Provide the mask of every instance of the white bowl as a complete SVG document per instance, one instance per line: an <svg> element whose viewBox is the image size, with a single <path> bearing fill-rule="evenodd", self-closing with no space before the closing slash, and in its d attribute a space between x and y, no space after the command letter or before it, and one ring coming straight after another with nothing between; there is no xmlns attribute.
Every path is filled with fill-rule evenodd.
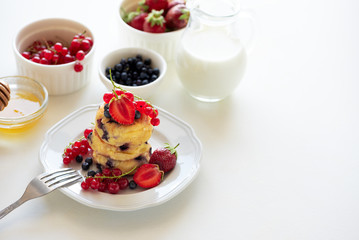
<svg viewBox="0 0 359 240"><path fill-rule="evenodd" d="M121 0L120 5L118 11L119 24L120 32L120 36L124 39L126 46L135 47L139 47L151 49L159 53L168 61L173 61L175 57L176 49L179 42L184 29L180 29L175 31L162 33L150 33L138 30L128 25L122 18L123 14L131 11L135 11L137 7L140 0Z"/></svg>
<svg viewBox="0 0 359 240"><path fill-rule="evenodd" d="M13 44L13 48L15 55L18 70L19 74L35 79L45 85L50 95L61 95L71 93L78 90L86 84L90 78L90 72L93 59L93 55L95 44L95 40L93 35L89 28L82 24L72 20L59 18L50 18L33 22L27 25L20 30L15 37ZM94 41L92 48L81 62L83 69L81 72L74 72L74 62L56 65L45 65L33 62L23 57L20 53L23 51L36 40L43 40L43 39L62 42L67 41L70 43L75 35L86 31L85 36L91 37Z"/></svg>
<svg viewBox="0 0 359 240"><path fill-rule="evenodd" d="M154 51L142 48L121 48L110 52L104 56L100 62L99 69L99 75L102 82L110 92L113 88L111 80L107 78L105 73L107 66L112 68L115 64L120 63L121 59L124 58L134 57L138 54L142 55L144 59L149 57L152 61L152 68L157 68L160 70L160 74L157 79L152 82L145 85L137 86L128 86L115 83L115 85L120 87L142 98L146 99L156 92L157 89L163 81L163 79L167 69L167 64L165 59L161 55Z"/></svg>

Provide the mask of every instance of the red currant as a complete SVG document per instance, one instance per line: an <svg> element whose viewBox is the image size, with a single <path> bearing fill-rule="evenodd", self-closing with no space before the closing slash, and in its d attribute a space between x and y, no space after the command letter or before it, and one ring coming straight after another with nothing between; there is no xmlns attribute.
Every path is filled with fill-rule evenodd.
<svg viewBox="0 0 359 240"><path fill-rule="evenodd" d="M76 56L77 60L81 60L80 61L84 59L85 55L85 52L83 50L79 50L76 54Z"/></svg>
<svg viewBox="0 0 359 240"><path fill-rule="evenodd" d="M125 92L124 94L130 101L134 101L134 95L130 92Z"/></svg>
<svg viewBox="0 0 359 240"><path fill-rule="evenodd" d="M107 168L105 168L104 170L103 168L102 174L105 176L111 176L112 174L112 173L111 169Z"/></svg>
<svg viewBox="0 0 359 240"><path fill-rule="evenodd" d="M88 51L91 47L91 43L87 40L85 39L83 40L82 41L80 47L80 49L84 51Z"/></svg>
<svg viewBox="0 0 359 240"><path fill-rule="evenodd" d="M160 123L160 119L158 118L152 118L151 121L150 121L153 126L158 126Z"/></svg>
<svg viewBox="0 0 359 240"><path fill-rule="evenodd" d="M105 93L103 96L103 100L105 103L109 103L112 98L114 97L113 93Z"/></svg>
<svg viewBox="0 0 359 240"><path fill-rule="evenodd" d="M24 53L23 51L21 55L27 59L30 59L31 53L26 51Z"/></svg>
<svg viewBox="0 0 359 240"><path fill-rule="evenodd" d="M44 50L43 51L44 58L48 59L46 60L51 60L54 54L54 52L50 50L46 49Z"/></svg>
<svg viewBox="0 0 359 240"><path fill-rule="evenodd" d="M90 185L94 178L90 177L89 177L87 178L86 178L85 182L89 185Z"/></svg>
<svg viewBox="0 0 359 240"><path fill-rule="evenodd" d="M146 107L143 112L145 112L143 113L148 116L152 113L150 112L154 112L153 111L152 107Z"/></svg>
<svg viewBox="0 0 359 240"><path fill-rule="evenodd" d="M122 95L123 93L124 95L124 91L117 89L115 91L118 96Z"/></svg>
<svg viewBox="0 0 359 240"><path fill-rule="evenodd" d="M118 193L120 189L120 187L118 183L116 182L112 182L108 184L108 189L109 193L114 194Z"/></svg>
<svg viewBox="0 0 359 240"><path fill-rule="evenodd" d="M83 181L81 184L82 189L86 190L89 189L90 185L88 183Z"/></svg>
<svg viewBox="0 0 359 240"><path fill-rule="evenodd" d="M63 47L60 53L62 54L60 55L66 56L68 53L68 48L67 47Z"/></svg>
<svg viewBox="0 0 359 240"><path fill-rule="evenodd" d="M92 189L96 189L95 190L99 188L100 183L98 179L94 179L92 180L90 185Z"/></svg>
<svg viewBox="0 0 359 240"><path fill-rule="evenodd" d="M114 176L118 176L122 175L122 171L120 169L116 168L114 169L113 169L112 173Z"/></svg>
<svg viewBox="0 0 359 240"><path fill-rule="evenodd" d="M104 182L100 182L99 184L98 191L103 192L105 192L107 189L107 184Z"/></svg>
<svg viewBox="0 0 359 240"><path fill-rule="evenodd" d="M41 58L39 63L41 64L48 65L49 63L48 59L47 59L44 57Z"/></svg>
<svg viewBox="0 0 359 240"><path fill-rule="evenodd" d="M89 134L93 132L93 129L92 128L88 128L84 130L84 136L87 140Z"/></svg>
<svg viewBox="0 0 359 240"><path fill-rule="evenodd" d="M51 63L54 65L59 64L57 63L61 63L59 62L60 56L58 54L54 54L52 57L52 59Z"/></svg>
<svg viewBox="0 0 359 240"><path fill-rule="evenodd" d="M89 41L91 48L93 45L93 41L91 37L85 37L85 40Z"/></svg>
<svg viewBox="0 0 359 240"><path fill-rule="evenodd" d="M73 55L67 54L64 56L64 63L69 63L74 61L75 59L75 57L71 56Z"/></svg>
<svg viewBox="0 0 359 240"><path fill-rule="evenodd" d="M57 52L61 52L63 48L63 47L62 43L58 42L54 44L54 48Z"/></svg>
<svg viewBox="0 0 359 240"><path fill-rule="evenodd" d="M40 63L40 57L38 56L34 56L31 60L36 63Z"/></svg>
<svg viewBox="0 0 359 240"><path fill-rule="evenodd" d="M150 114L149 113L149 117L154 118L156 118L158 115L158 110L157 109L153 109L152 107L152 110Z"/></svg>
<svg viewBox="0 0 359 240"><path fill-rule="evenodd" d="M83 69L83 65L79 62L77 61L74 66L75 73L76 72L81 72Z"/></svg>
<svg viewBox="0 0 359 240"><path fill-rule="evenodd" d="M119 179L117 183L118 183L120 190L123 190L127 188L129 184L129 182L127 178L123 177Z"/></svg>
<svg viewBox="0 0 359 240"><path fill-rule="evenodd" d="M137 110L142 113L143 113L145 108L146 108L148 104L147 105L146 101L142 100L139 100L135 102L136 106L136 110Z"/></svg>
<svg viewBox="0 0 359 240"><path fill-rule="evenodd" d="M63 163L66 165L70 164L71 162L71 158L69 156L65 156L63 159Z"/></svg>

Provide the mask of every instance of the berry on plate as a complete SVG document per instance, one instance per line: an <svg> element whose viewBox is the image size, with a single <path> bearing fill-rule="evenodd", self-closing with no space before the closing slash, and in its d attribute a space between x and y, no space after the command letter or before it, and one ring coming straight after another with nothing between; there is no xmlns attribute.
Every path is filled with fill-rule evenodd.
<svg viewBox="0 0 359 240"><path fill-rule="evenodd" d="M120 95L119 98L114 98L109 104L109 112L112 118L117 122L121 124L128 125L132 124L134 122L135 116L135 106L133 102L125 95Z"/></svg>
<svg viewBox="0 0 359 240"><path fill-rule="evenodd" d="M142 164L137 170L133 177L133 179L137 185L143 188L151 188L157 186L161 182L164 172L159 169L158 165L152 164Z"/></svg>
<svg viewBox="0 0 359 240"><path fill-rule="evenodd" d="M156 149L152 154L149 161L150 164L155 164L159 166L160 170L162 170L164 173L168 172L174 168L176 164L177 160L177 153L176 149L179 145L178 143L175 147L171 147L167 142L163 148Z"/></svg>

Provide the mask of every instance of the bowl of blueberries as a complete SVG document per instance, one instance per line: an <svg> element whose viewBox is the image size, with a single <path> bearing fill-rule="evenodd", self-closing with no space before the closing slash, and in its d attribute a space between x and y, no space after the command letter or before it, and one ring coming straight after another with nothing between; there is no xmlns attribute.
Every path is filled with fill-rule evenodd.
<svg viewBox="0 0 359 240"><path fill-rule="evenodd" d="M158 53L152 50L142 48L131 47L127 48L121 48L107 53L100 62L99 69L99 73L101 81L110 92L114 87L114 85L132 93L142 98L148 98L155 93L157 89L162 82L167 69L167 64L164 58Z"/></svg>

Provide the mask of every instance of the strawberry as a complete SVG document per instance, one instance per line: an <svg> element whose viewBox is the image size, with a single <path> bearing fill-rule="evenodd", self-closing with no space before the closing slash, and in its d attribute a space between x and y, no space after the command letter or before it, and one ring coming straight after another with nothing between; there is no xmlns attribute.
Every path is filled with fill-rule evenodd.
<svg viewBox="0 0 359 240"><path fill-rule="evenodd" d="M112 118L116 121L121 124L128 125L132 124L134 122L135 112L135 108L134 103L130 100L124 95L122 95L118 97L120 98L114 98L110 101L109 106L109 112Z"/></svg>
<svg viewBox="0 0 359 240"><path fill-rule="evenodd" d="M143 12L136 11L134 12L130 12L127 16L125 21L131 26L136 29L143 31L143 26L145 19L148 15L147 13Z"/></svg>
<svg viewBox="0 0 359 240"><path fill-rule="evenodd" d="M169 1L168 5L168 9L170 9L176 5L179 4L185 4L187 3L183 0L171 0L173 1Z"/></svg>
<svg viewBox="0 0 359 240"><path fill-rule="evenodd" d="M177 30L178 29L184 28L187 25L189 17L189 13L190 13L186 6L183 4L178 4L169 9L165 16L166 26L171 29Z"/></svg>
<svg viewBox="0 0 359 240"><path fill-rule="evenodd" d="M165 147L163 148L156 149L152 154L149 161L150 164L157 164L161 170L165 173L171 170L175 167L177 159L177 153L176 149L179 145L178 143L175 147L171 147L169 144L165 144Z"/></svg>
<svg viewBox="0 0 359 240"><path fill-rule="evenodd" d="M152 164L142 164L137 170L133 177L133 181L134 180L136 184L143 188L151 188L157 186L161 181L163 177L163 171L160 171L158 165Z"/></svg>
<svg viewBox="0 0 359 240"><path fill-rule="evenodd" d="M143 2L143 1L141 2L145 5L149 6L148 7L148 10L151 11L154 9L155 10L164 10L168 8L168 1L166 0L145 0L144 3Z"/></svg>
<svg viewBox="0 0 359 240"><path fill-rule="evenodd" d="M145 19L145 21L143 27L143 28L145 32L158 33L162 33L166 31L166 27L164 17L162 16L163 10L160 11L152 10Z"/></svg>

